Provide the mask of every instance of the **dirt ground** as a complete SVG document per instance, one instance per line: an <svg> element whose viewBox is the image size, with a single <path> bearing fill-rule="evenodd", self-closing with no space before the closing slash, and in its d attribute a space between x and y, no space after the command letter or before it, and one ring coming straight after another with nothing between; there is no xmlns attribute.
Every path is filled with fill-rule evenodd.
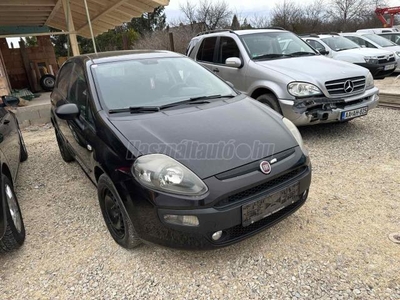
<svg viewBox="0 0 400 300"><path fill-rule="evenodd" d="M94 185L90 182L76 163L66 164L61 159L52 128L23 132L29 154L29 160L22 164L17 184L17 193L23 213L27 234L26 244L18 251L0 256L0 299L312 299L400 299L400 245L389 241L388 234L400 231L400 110L376 109L367 116L347 123L300 128L313 162L313 180L309 199L300 210L279 224L254 237L227 248L205 252L178 251L145 244L132 251L123 250L111 238L102 219Z"/></svg>

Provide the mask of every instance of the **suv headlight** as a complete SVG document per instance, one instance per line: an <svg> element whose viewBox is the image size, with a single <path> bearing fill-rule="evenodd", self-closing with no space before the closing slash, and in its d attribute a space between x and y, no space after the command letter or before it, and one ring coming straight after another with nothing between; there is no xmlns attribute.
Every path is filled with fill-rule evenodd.
<svg viewBox="0 0 400 300"><path fill-rule="evenodd" d="M297 97L306 97L320 95L322 94L322 91L316 86L310 83L302 82L293 82L288 85L288 91L290 95Z"/></svg>
<svg viewBox="0 0 400 300"><path fill-rule="evenodd" d="M142 156L137 159L132 167L132 172L134 176L141 184L150 189L162 192L170 193L187 196L200 196L206 193L208 189L204 182L190 170L179 162L168 156L161 154L151 154L149 155Z"/></svg>
<svg viewBox="0 0 400 300"><path fill-rule="evenodd" d="M283 118L282 120L297 142L299 146L305 155L308 156L309 153L307 149L304 144L302 137L299 131L295 125L289 120L287 118Z"/></svg>
<svg viewBox="0 0 400 300"><path fill-rule="evenodd" d="M369 72L366 78L366 89L370 89L374 87L374 80L372 74Z"/></svg>
<svg viewBox="0 0 400 300"><path fill-rule="evenodd" d="M378 64L379 62L378 58L375 56L368 56L364 57L365 62L371 64Z"/></svg>

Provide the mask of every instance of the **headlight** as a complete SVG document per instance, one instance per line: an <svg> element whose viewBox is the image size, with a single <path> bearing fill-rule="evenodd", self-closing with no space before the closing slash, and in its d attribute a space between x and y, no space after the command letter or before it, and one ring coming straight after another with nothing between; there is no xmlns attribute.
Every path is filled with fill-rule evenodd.
<svg viewBox="0 0 400 300"><path fill-rule="evenodd" d="M152 154L139 157L135 162L132 168L132 172L135 178L143 185L153 190L187 196L199 196L204 194L209 190L202 180L198 177L190 170L172 158L162 154Z"/></svg>
<svg viewBox="0 0 400 300"><path fill-rule="evenodd" d="M299 131L295 125L289 120L286 118L282 118L283 122L291 133L297 142L303 152L307 157L308 155L308 151L305 146L301 135Z"/></svg>
<svg viewBox="0 0 400 300"><path fill-rule="evenodd" d="M293 82L288 85L288 91L292 96L299 97L303 97L321 95L322 93L320 89L316 86L312 84L303 82Z"/></svg>
<svg viewBox="0 0 400 300"><path fill-rule="evenodd" d="M372 74L369 72L366 78L366 89L370 89L374 87L374 80Z"/></svg>
<svg viewBox="0 0 400 300"><path fill-rule="evenodd" d="M375 56L368 56L364 57L365 62L371 64L378 64L379 62L378 58Z"/></svg>

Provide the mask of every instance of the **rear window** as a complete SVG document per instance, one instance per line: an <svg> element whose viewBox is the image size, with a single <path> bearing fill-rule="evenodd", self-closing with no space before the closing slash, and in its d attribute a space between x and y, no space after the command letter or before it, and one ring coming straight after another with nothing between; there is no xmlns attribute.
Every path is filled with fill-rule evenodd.
<svg viewBox="0 0 400 300"><path fill-rule="evenodd" d="M210 37L212 38L208 38L204 39L199 49L199 51L197 55L197 60L199 61L212 62L214 61L214 54L216 45L217 37Z"/></svg>
<svg viewBox="0 0 400 300"><path fill-rule="evenodd" d="M394 43L380 36L373 34L365 34L363 36L371 40L379 45L379 46L384 47L389 47L394 46Z"/></svg>

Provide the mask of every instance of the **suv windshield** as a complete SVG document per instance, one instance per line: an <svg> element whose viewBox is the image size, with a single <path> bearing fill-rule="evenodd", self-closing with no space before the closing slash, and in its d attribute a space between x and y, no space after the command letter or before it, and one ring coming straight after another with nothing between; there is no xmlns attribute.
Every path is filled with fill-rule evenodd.
<svg viewBox="0 0 400 300"><path fill-rule="evenodd" d="M332 50L337 51L347 50L351 49L360 48L360 46L346 38L342 37L330 37L326 38L322 38L321 40L327 44Z"/></svg>
<svg viewBox="0 0 400 300"><path fill-rule="evenodd" d="M238 95L230 86L207 70L188 58L157 58L110 62L93 65L92 70L95 78L96 88L100 96L102 103L110 110L133 107L158 107L173 104L187 100L208 97L213 98L234 96Z"/></svg>
<svg viewBox="0 0 400 300"><path fill-rule="evenodd" d="M261 33L243 35L242 39L252 60L263 59L277 59L282 58L315 55L317 54L309 45L292 33L288 32L265 32Z"/></svg>
<svg viewBox="0 0 400 300"><path fill-rule="evenodd" d="M389 47L397 45L395 44L389 40L377 35L373 34L363 34L364 37L369 39L377 44L382 47Z"/></svg>

